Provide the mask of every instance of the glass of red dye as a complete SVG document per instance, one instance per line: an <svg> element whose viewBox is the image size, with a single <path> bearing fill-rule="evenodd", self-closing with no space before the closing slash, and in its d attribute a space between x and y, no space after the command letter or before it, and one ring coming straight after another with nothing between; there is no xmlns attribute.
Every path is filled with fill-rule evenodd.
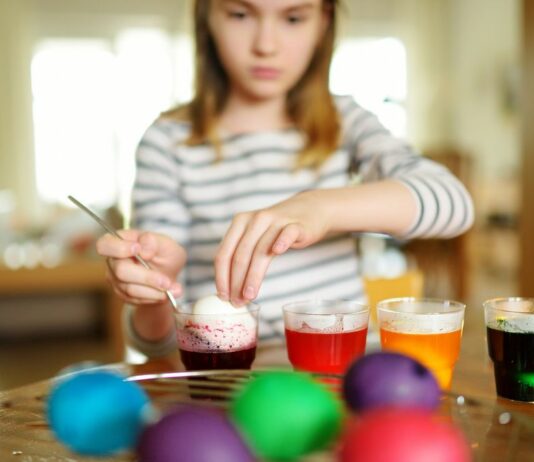
<svg viewBox="0 0 534 462"><path fill-rule="evenodd" d="M351 363L365 352L369 313L369 307L359 302L348 300L312 300L289 303L283 306L283 312L288 358L295 369L309 372L329 374L343 374Z"/></svg>
<svg viewBox="0 0 534 462"><path fill-rule="evenodd" d="M259 305L252 303L236 309L236 313L212 314L196 314L193 309L194 304L182 304L175 315L178 346L182 362L188 371L224 369L250 369L255 358L258 333L258 323Z"/></svg>

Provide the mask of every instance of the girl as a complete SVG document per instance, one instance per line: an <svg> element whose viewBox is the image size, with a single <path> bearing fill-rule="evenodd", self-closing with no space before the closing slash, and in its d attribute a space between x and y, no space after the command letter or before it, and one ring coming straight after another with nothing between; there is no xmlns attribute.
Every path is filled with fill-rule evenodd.
<svg viewBox="0 0 534 462"><path fill-rule="evenodd" d="M172 308L165 298L165 289L191 300L214 293L238 306L253 299L262 306L260 333L264 338L284 332L280 305L289 300L319 298L364 298L351 232L384 232L404 239L418 237L453 237L469 229L473 219L472 201L465 189L448 170L414 153L405 143L395 138L370 114L348 97L334 97L328 91L328 74L335 34L336 0L196 0L194 9L196 50L196 93L192 103L162 115L146 132L137 151L137 177L133 193L135 229L122 231L126 243L106 234L96 243L99 254L108 257L109 278L116 292L129 304L126 314L128 334L133 345L150 355L164 354L174 348ZM153 266L150 271L135 263L131 257L138 253ZM349 185L349 170L356 171L361 180L358 185Z"/></svg>

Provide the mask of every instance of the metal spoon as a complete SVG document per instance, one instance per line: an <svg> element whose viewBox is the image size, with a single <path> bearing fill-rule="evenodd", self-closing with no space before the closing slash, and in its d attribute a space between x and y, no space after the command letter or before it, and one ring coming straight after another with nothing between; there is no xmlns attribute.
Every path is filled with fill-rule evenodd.
<svg viewBox="0 0 534 462"><path fill-rule="evenodd" d="M72 202L78 207L89 215L107 231L119 239L124 240L117 232L116 230L96 214L90 209L75 198L69 195L68 199ZM176 301L174 297L168 289L165 293L166 293L167 297L174 308L177 309L177 305ZM136 254L135 257L139 263L147 269L152 269L149 265L143 258Z"/></svg>

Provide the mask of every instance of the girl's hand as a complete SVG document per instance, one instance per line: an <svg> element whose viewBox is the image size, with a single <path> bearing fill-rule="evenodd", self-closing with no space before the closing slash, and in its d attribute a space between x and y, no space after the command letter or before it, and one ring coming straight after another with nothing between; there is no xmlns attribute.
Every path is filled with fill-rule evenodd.
<svg viewBox="0 0 534 462"><path fill-rule="evenodd" d="M230 301L235 305L241 305L256 297L271 260L291 248L298 249L304 248L322 239L329 231L328 212L320 200L320 191L307 191L296 195L280 203L268 208L237 214L222 241L215 258L215 275L217 291L220 297Z"/></svg>
<svg viewBox="0 0 534 462"><path fill-rule="evenodd" d="M186 257L186 251L169 237L160 234L135 230L122 230L118 232L124 240L118 238L107 233L96 242L97 253L107 258L108 267L107 278L114 290L124 301L137 305L163 303L166 299L165 291L169 289L175 297L180 296L182 292L182 286L175 281L185 263ZM150 270L145 268L136 261L135 254L140 256L151 266Z"/></svg>

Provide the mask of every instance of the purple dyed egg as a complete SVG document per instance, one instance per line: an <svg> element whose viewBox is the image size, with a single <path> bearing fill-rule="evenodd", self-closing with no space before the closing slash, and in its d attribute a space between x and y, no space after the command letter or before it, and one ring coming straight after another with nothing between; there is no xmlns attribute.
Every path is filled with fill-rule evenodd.
<svg viewBox="0 0 534 462"><path fill-rule="evenodd" d="M343 389L344 398L350 408L356 411L362 411L385 406L397 406L412 407L433 410L438 406L441 392L437 381L432 372L416 360L401 354L389 352L377 352L362 357L355 361L347 371L344 378Z"/></svg>
<svg viewBox="0 0 534 462"><path fill-rule="evenodd" d="M138 444L138 450L139 462L173 462L177 461L190 462L251 462L255 460L251 452L243 441L235 428L221 411L189 406L174 411L168 414L155 424L146 428L142 434Z"/></svg>

